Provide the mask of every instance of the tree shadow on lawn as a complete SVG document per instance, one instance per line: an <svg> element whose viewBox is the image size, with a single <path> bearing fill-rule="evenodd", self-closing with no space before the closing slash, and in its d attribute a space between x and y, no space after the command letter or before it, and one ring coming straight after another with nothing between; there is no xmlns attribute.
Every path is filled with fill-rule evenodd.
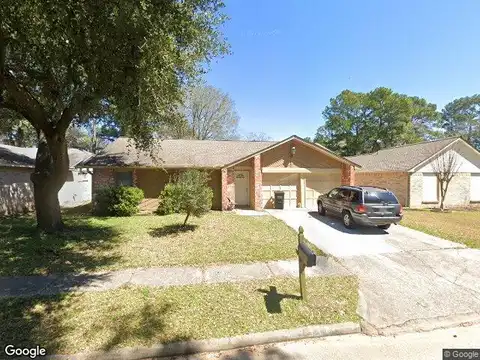
<svg viewBox="0 0 480 360"><path fill-rule="evenodd" d="M63 273L85 271L95 271L99 267L114 263L119 260L116 256L104 254L104 251L112 250L119 239L119 233L115 229L100 222L93 223L89 217L65 217L65 229L61 232L53 234L47 234L40 232L36 229L36 222L34 217L26 216L22 217L0 219L0 276L23 275L43 275L62 272Z"/></svg>
<svg viewBox="0 0 480 360"><path fill-rule="evenodd" d="M184 233L191 232L195 231L198 227L198 225L194 224L188 224L184 226L183 224L174 224L172 225L168 225L157 228L153 228L149 231L149 235L153 237L162 237L170 235L178 235Z"/></svg>
<svg viewBox="0 0 480 360"><path fill-rule="evenodd" d="M98 351L116 351L130 341L140 344L144 342L158 344L157 338L162 337L167 330L166 319L169 315L170 307L167 303L156 307L146 298L141 307L122 308L119 312L110 313L106 310L93 325L77 331L78 321L84 321L85 314L80 318L74 317L81 301L76 301L85 295L81 293L74 293L30 298L8 298L0 299L0 344L13 344L18 348L32 348L38 345L46 349L47 355L58 355ZM191 342L189 337L178 334L173 334L167 338L168 347L157 348L155 355L159 357L172 355L172 351L182 351L189 354L200 352L197 346ZM78 348L71 352L71 346L78 346L77 339L84 344L90 344L89 339L95 342L95 349L89 350ZM0 357L5 356L3 346L0 350Z"/></svg>
<svg viewBox="0 0 480 360"><path fill-rule="evenodd" d="M12 344L20 348L31 348L38 345L46 350L48 355L87 352L86 347L90 346L90 351L113 351L111 358L115 358L118 350L124 347L146 344L156 352L148 357L159 358L172 357L172 354L181 353L188 354L181 359L202 359L202 347L187 334L177 333L168 334L170 319L176 315L171 305L167 302L159 304L149 297L148 288L144 288L132 298L136 302L143 300L138 306L127 306L123 303L116 304L114 299L105 303L103 298L98 304L102 304L100 309L89 308L95 304L89 301L87 293L75 293L36 297L6 298L0 299L0 344ZM248 347L240 349L221 352L219 359L228 360L253 360L258 347ZM267 345L261 349L264 360L289 360L294 358L277 347ZM4 347L0 351L0 358L4 358ZM127 288L132 294L139 290ZM147 344L163 344L164 346L152 346ZM140 350L134 350L138 356Z"/></svg>

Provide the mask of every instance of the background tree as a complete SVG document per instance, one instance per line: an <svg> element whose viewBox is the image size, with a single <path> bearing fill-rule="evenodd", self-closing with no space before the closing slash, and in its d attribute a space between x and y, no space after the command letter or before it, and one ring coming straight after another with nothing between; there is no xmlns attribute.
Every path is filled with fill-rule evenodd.
<svg viewBox="0 0 480 360"><path fill-rule="evenodd" d="M75 121L70 125L66 132L65 137L68 148L75 148L95 153L107 144L119 136L120 132L115 126L115 122L110 122L104 119L98 120L94 118L83 122L78 125ZM0 109L0 143L21 147L37 147L39 139L36 130L28 121L20 115L6 109Z"/></svg>
<svg viewBox="0 0 480 360"><path fill-rule="evenodd" d="M438 114L436 110L436 105L428 103L426 100L397 93L387 88L378 88L368 93L360 93L347 90L343 91L335 98L330 100L330 104L324 110L325 125L318 128L314 141L324 145L342 155L353 155L377 151L381 148L413 143L434 136L434 127L438 120Z"/></svg>
<svg viewBox="0 0 480 360"><path fill-rule="evenodd" d="M239 116L236 110L234 102L228 94L212 86L195 86L187 91L183 107L183 113L187 122L189 131L191 132L190 138L201 140L223 140L232 139L237 137L237 129L239 120Z"/></svg>
<svg viewBox="0 0 480 360"><path fill-rule="evenodd" d="M265 133L263 132L254 133L256 132L249 132L251 133L246 134L244 138L245 140L250 141L272 141L272 138Z"/></svg>
<svg viewBox="0 0 480 360"><path fill-rule="evenodd" d="M38 141L38 135L34 127L20 114L8 109L4 109L0 108L0 143L21 147L33 147L37 145Z"/></svg>
<svg viewBox="0 0 480 360"><path fill-rule="evenodd" d="M444 208L444 203L448 188L451 181L458 171L460 166L456 152L450 150L436 158L432 163L432 168L437 178L438 183L440 190L440 208L443 212Z"/></svg>
<svg viewBox="0 0 480 360"><path fill-rule="evenodd" d="M107 103L124 132L135 139L138 147L148 148L160 120L168 119L168 114L176 110L174 104L180 102L184 87L191 79L204 72L204 67L212 57L226 52L227 48L218 29L226 18L220 13L223 3L217 0L167 0L163 1L97 0L73 1L3 0L0 9L0 108L8 109L23 116L40 135L35 170L31 177L33 183L37 223L44 230L53 231L63 227L57 193L66 181L68 170L66 131L74 120L88 119Z"/></svg>
<svg viewBox="0 0 480 360"><path fill-rule="evenodd" d="M467 141L480 150L480 95L478 94L472 96L460 98L453 101L446 105L442 112L442 128L444 129L447 136L462 136Z"/></svg>

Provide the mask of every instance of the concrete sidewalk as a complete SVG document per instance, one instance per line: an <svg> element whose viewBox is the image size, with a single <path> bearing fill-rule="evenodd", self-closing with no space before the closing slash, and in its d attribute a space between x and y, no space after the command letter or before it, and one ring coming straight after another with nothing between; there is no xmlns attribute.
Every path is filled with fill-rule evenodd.
<svg viewBox="0 0 480 360"><path fill-rule="evenodd" d="M276 261L264 263L236 264L229 264L202 268L196 267L141 268L107 272L86 274L63 274L44 276L28 276L0 277L0 297L46 295L69 292L105 291L127 285L151 286L160 287L197 284L211 284L229 282L238 282L251 280L266 279L278 276L285 277L298 276L298 263L295 259L291 261ZM317 257L317 266L307 269L307 276L338 276L351 274L344 267L331 258Z"/></svg>

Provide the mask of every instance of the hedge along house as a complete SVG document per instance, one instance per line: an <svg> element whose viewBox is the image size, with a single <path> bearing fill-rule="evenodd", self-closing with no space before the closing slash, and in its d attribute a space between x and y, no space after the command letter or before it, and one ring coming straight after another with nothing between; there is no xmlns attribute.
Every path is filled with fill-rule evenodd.
<svg viewBox="0 0 480 360"><path fill-rule="evenodd" d="M355 163L339 156L320 145L307 142L295 135L278 142L188 140L163 140L148 153L135 148L133 141L127 138L120 138L109 145L99 154L91 158L83 166L93 167L93 178L92 185L93 193L106 186L127 185L137 186L143 190L146 198L157 198L172 174L185 169L203 169L210 173L210 185L214 191L213 209L232 210L235 206L259 210L273 207L274 192L278 190L285 192L285 208L306 207L315 208L318 195L342 184L351 185L355 180Z"/></svg>
<svg viewBox="0 0 480 360"><path fill-rule="evenodd" d="M456 160L455 174L450 183L445 200L445 206L452 207L476 206L480 204L480 154L475 148L459 137L456 137L384 149L375 153L356 156L347 158L363 166L356 174L356 185L374 185L388 188L394 192L403 206L417 208L438 207L440 203L440 187L435 173L436 163L440 157L448 157L450 153Z"/></svg>

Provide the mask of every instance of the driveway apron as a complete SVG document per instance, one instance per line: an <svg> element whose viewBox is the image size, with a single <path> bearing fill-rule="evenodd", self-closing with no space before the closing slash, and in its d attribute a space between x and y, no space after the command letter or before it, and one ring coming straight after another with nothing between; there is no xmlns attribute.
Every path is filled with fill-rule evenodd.
<svg viewBox="0 0 480 360"><path fill-rule="evenodd" d="M337 218L319 216L316 212L299 209L293 210L268 210L270 214L282 220L297 231L299 226L304 226L306 238L324 251L334 256L352 273L358 276L360 299L357 313L363 318L365 327L373 333L388 334L405 331L429 330L435 328L480 322L480 250L467 248L463 245L425 234L421 232L398 225L393 225L386 231L375 228L358 228L347 231Z"/></svg>

